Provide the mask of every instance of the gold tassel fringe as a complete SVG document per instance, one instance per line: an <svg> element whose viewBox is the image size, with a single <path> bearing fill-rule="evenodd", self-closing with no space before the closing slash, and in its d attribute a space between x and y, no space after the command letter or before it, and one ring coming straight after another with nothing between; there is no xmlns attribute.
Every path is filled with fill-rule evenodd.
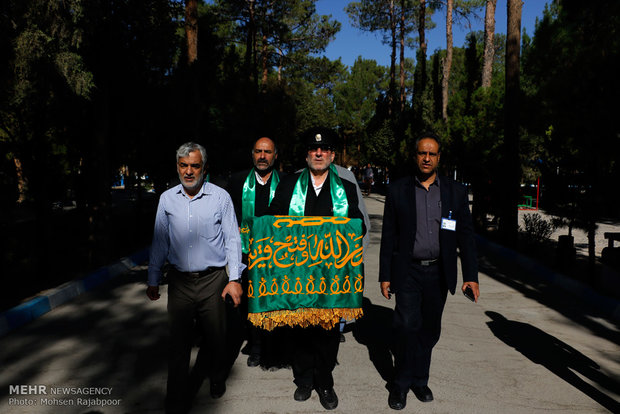
<svg viewBox="0 0 620 414"><path fill-rule="evenodd" d="M248 314L248 320L254 325L263 329L270 331L277 327L288 326L298 326L302 327L315 326L320 326L325 329L330 329L340 322L341 318L348 320L356 319L363 316L363 312L362 308L336 308L330 309L308 308L300 308L293 310L281 310Z"/></svg>

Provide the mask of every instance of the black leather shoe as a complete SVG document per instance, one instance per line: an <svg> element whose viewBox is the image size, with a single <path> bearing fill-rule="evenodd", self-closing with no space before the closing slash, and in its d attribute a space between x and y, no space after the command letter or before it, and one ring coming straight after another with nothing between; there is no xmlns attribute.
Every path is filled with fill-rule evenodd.
<svg viewBox="0 0 620 414"><path fill-rule="evenodd" d="M301 386L298 386L294 394L294 399L297 401L305 401L310 398L312 390L312 386L303 385L299 385Z"/></svg>
<svg viewBox="0 0 620 414"><path fill-rule="evenodd" d="M318 388L317 387L317 391L321 405L327 410L335 409L338 405L338 398L333 388L326 389Z"/></svg>
<svg viewBox="0 0 620 414"><path fill-rule="evenodd" d="M427 386L418 386L420 387L413 386L411 389L419 400L423 402L429 402L433 401L434 398L431 389Z"/></svg>
<svg viewBox="0 0 620 414"><path fill-rule="evenodd" d="M213 399L217 399L223 396L226 391L226 386L225 382L211 382L210 387L210 394Z"/></svg>
<svg viewBox="0 0 620 414"><path fill-rule="evenodd" d="M249 356L247 360L247 366L250 367L255 367L259 365L260 365L260 356L258 355L253 354Z"/></svg>
<svg viewBox="0 0 620 414"><path fill-rule="evenodd" d="M388 404L391 409L397 410L401 410L406 407L406 402L407 394L396 391L392 390L394 391L390 391L388 400Z"/></svg>

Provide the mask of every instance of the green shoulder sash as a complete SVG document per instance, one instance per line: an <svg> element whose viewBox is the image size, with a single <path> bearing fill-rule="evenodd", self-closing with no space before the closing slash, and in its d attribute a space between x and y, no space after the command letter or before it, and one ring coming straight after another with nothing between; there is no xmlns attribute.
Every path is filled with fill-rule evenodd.
<svg viewBox="0 0 620 414"><path fill-rule="evenodd" d="M330 190L333 208L334 216L344 217L348 217L348 202L343 183L337 172L335 166L331 163L328 180L330 180ZM289 208L289 216L304 216L306 199L308 189L309 171L306 167L300 175L294 187Z"/></svg>
<svg viewBox="0 0 620 414"><path fill-rule="evenodd" d="M255 216L255 207L256 185L255 169L252 168L245 180L242 191L242 220L239 224L241 229L241 233L242 249L243 253L248 253L248 244L247 221L251 218ZM279 182L279 175L276 170L272 170L269 197L269 205L273 199L277 187Z"/></svg>

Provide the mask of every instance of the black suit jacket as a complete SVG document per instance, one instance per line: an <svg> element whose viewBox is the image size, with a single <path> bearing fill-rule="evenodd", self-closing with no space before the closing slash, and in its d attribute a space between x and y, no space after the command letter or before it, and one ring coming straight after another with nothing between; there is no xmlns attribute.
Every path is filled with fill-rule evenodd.
<svg viewBox="0 0 620 414"><path fill-rule="evenodd" d="M232 175L226 188L230 195L232 200L239 225L241 225L242 217L243 186L248 175L254 169L246 169ZM271 182L273 175L273 173L267 182L264 186L255 182L255 209L254 216L260 216L266 214L269 204L269 197ZM283 173L278 172L281 181L284 175Z"/></svg>
<svg viewBox="0 0 620 414"><path fill-rule="evenodd" d="M408 277L412 271L413 249L417 225L414 177L410 176L401 179L391 184L388 188L384 212L380 253L380 266L379 281L390 281L390 289L396 293L403 278ZM439 234L440 250L440 271L450 292L454 294L457 281L457 246L460 253L464 281L471 281L478 282L477 257L473 228L466 188L460 184L447 177L439 177L442 217L447 218L452 211L452 219L456 219L456 231L441 229Z"/></svg>
<svg viewBox="0 0 620 414"><path fill-rule="evenodd" d="M306 198L305 211L305 216L333 216L333 207L331 198L330 183L329 175L325 181L318 197L316 195L313 189L310 177L308 177L308 189ZM299 177L300 173L296 173L288 176L281 180L279 184L274 198L268 210L268 214L279 215L288 215L290 203L295 185ZM363 216L358 206L358 200L355 185L350 182L345 180L341 180L343 184L347 198L348 206L348 218L359 218L363 220ZM365 227L363 223L363 230L365 234Z"/></svg>

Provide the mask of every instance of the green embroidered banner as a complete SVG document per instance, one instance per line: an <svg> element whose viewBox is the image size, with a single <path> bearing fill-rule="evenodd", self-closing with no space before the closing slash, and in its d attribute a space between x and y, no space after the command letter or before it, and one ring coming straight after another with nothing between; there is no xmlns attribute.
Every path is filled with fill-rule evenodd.
<svg viewBox="0 0 620 414"><path fill-rule="evenodd" d="M249 319L253 324L269 330L279 326L302 326L319 325L330 330L341 318L352 319L362 316L362 301L364 284L363 273L362 220L339 217L264 216L249 219L242 230L249 232L249 247L248 262L249 278L248 295Z"/></svg>

